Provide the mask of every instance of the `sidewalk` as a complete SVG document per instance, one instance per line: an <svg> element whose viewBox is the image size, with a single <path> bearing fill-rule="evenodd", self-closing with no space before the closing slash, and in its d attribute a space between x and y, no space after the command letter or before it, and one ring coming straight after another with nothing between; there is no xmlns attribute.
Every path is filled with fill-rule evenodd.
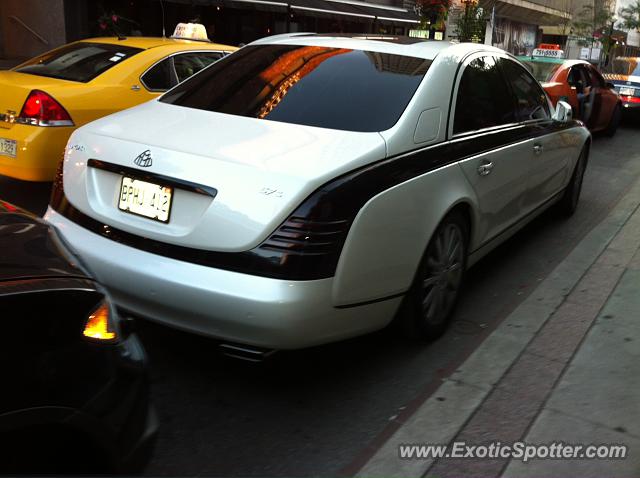
<svg viewBox="0 0 640 478"><path fill-rule="evenodd" d="M444 380L439 388L373 455L357 475L364 477L490 478L542 477L620 477L637 478L640 474L640 184L638 179L610 213L539 286L483 343L452 376ZM615 444L628 446L627 459L587 459L577 460L537 459L526 462L505 458L429 458L399 459L399 445L444 445L459 441L471 445L487 445L493 441L508 445L519 441L535 444L567 443L588 445Z"/></svg>

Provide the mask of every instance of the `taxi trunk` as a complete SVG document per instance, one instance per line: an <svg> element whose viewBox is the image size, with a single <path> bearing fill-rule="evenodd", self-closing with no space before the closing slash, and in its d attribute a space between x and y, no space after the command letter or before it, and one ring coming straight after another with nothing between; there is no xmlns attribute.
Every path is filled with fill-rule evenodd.
<svg viewBox="0 0 640 478"><path fill-rule="evenodd" d="M38 125L39 120L33 114L31 118L20 118L28 98L35 92L39 92L54 101L59 113L68 117L68 113L58 101L59 93L71 82L11 71L0 71L0 174L31 181L48 181L52 179L55 171L56 162L62 157L64 146L73 128L71 118L60 125L47 127ZM32 98L35 105L40 99Z"/></svg>

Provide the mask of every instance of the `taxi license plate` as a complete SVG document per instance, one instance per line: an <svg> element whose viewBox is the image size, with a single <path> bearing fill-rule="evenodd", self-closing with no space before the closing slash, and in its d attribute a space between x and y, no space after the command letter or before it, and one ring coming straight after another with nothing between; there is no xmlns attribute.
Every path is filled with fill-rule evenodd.
<svg viewBox="0 0 640 478"><path fill-rule="evenodd" d="M165 223L169 221L173 191L172 188L153 183L140 180L125 176L123 176L121 184L118 208L123 211Z"/></svg>
<svg viewBox="0 0 640 478"><path fill-rule="evenodd" d="M16 140L12 140L0 138L0 155L11 156L9 157L16 158L17 144Z"/></svg>
<svg viewBox="0 0 640 478"><path fill-rule="evenodd" d="M635 92L635 89L633 88L624 87L620 88L619 94L623 96L633 96Z"/></svg>

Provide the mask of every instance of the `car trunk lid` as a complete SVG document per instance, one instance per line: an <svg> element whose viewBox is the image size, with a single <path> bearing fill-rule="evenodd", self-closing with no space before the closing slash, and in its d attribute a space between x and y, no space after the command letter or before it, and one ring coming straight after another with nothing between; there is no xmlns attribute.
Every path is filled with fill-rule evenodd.
<svg viewBox="0 0 640 478"><path fill-rule="evenodd" d="M284 221L305 198L328 181L349 171L385 157L386 145L380 134L341 131L269 121L192 109L152 101L143 105L100 120L78 130L68 144L64 173L65 193L75 207L96 219L124 231L161 241L199 249L223 251L243 251L257 246ZM174 186L169 221L165 223L118 210L123 175L163 186Z"/></svg>

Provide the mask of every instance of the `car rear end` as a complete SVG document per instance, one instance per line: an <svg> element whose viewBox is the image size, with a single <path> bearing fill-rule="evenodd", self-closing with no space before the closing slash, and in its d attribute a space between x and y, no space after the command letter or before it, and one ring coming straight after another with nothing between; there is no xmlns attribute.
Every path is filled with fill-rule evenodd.
<svg viewBox="0 0 640 478"><path fill-rule="evenodd" d="M93 79L142 50L123 46L83 42L77 42L59 48L28 61L9 71L0 71L0 174L18 179L32 181L51 181L70 135L76 126L73 115L73 102L82 101L83 90Z"/></svg>
<svg viewBox="0 0 640 478"><path fill-rule="evenodd" d="M139 315L232 344L239 343L266 349L293 349L334 341L381 328L389 322L401 299L344 308L335 298L334 277L349 228L373 184L360 183L360 172L386 156L386 144L379 132L390 128L400 117L426 73L429 60L386 53L393 48L384 44L377 53L352 49L341 45L281 44L245 47L181 84L159 99L82 127L70 140L83 151L67 151L46 217L53 222L110 289L118 305ZM144 207L135 204L142 191L153 199Z"/></svg>
<svg viewBox="0 0 640 478"><path fill-rule="evenodd" d="M613 59L610 64L606 68L603 77L609 82L613 84L616 91L620 96L620 99L625 110L640 111L640 57L619 57Z"/></svg>
<svg viewBox="0 0 640 478"><path fill-rule="evenodd" d="M107 292L95 282L51 226L6 203L0 203L0 244L5 254L0 262L0 297L4 342L0 352L3 366L3 399L0 403L0 438L3 443L3 471L22 473L121 471L135 471L144 464L152 448L157 426L155 414L150 404L145 353L136 335L128 329L117 313Z"/></svg>

